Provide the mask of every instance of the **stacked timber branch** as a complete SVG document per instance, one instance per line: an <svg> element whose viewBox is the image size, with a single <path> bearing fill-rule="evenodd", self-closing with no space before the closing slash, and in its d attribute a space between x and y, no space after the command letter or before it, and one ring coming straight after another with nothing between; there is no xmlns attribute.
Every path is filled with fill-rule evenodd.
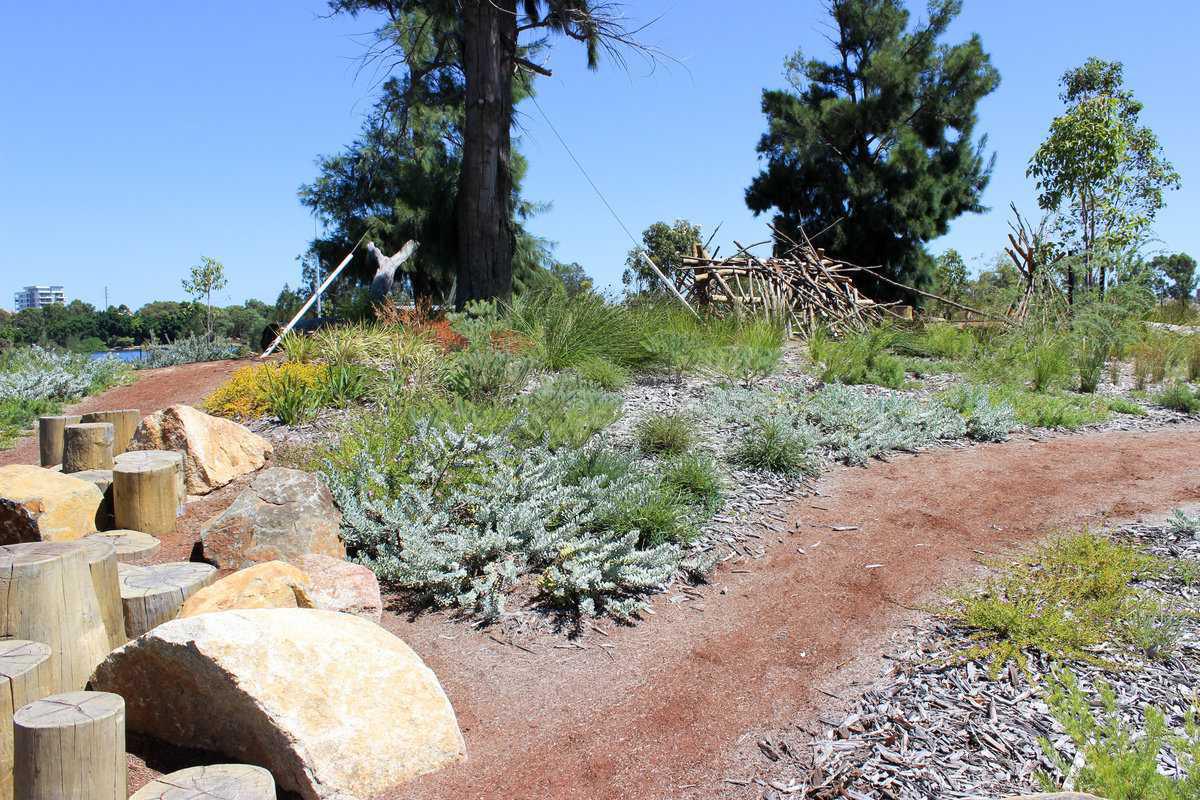
<svg viewBox="0 0 1200 800"><path fill-rule="evenodd" d="M807 335L820 326L838 334L867 327L881 321L888 308L868 298L857 289L850 275L855 267L830 257L822 250L806 244L795 244L781 256L758 258L738 243L738 253L729 258L717 259L709 256L702 247L696 246L691 257L683 257L681 272L692 274L691 286L682 281L694 304L719 314L744 313L765 316L781 321L792 335Z"/></svg>

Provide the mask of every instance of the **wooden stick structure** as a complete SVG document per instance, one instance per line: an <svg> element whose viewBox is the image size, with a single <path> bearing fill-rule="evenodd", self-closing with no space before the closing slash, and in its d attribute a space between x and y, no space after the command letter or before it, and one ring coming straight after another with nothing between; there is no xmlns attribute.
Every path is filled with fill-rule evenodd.
<svg viewBox="0 0 1200 800"><path fill-rule="evenodd" d="M127 766L125 743L125 701L119 696L111 693L81 691L53 695L33 702L21 708L14 714L15 800L127 800Z"/></svg>
<svg viewBox="0 0 1200 800"><path fill-rule="evenodd" d="M140 564L148 562L159 549L161 544L159 539L149 534L138 531L118 529L92 534L85 538L106 541L114 546L117 563Z"/></svg>
<svg viewBox="0 0 1200 800"><path fill-rule="evenodd" d="M139 410L134 409L115 410L91 412L82 415L82 423L111 423L114 427L114 433L113 456L118 455L127 451L142 417Z"/></svg>
<svg viewBox="0 0 1200 800"><path fill-rule="evenodd" d="M0 639L12 638L41 642L49 646L54 693L82 689L94 669L110 652L109 639L93 585L86 546L78 542L36 542L0 547Z"/></svg>
<svg viewBox="0 0 1200 800"><path fill-rule="evenodd" d="M77 415L57 415L39 417L39 462L42 467L52 467L62 463L64 446L63 442L65 426L81 423L81 417Z"/></svg>
<svg viewBox="0 0 1200 800"><path fill-rule="evenodd" d="M78 423L64 427L63 473L70 473L87 470L113 469L114 426L110 423Z"/></svg>
<svg viewBox="0 0 1200 800"><path fill-rule="evenodd" d="M118 569L126 635L132 639L177 616L184 602L191 596L215 580L217 568L208 564L185 562L175 562L143 566L120 564Z"/></svg>
<svg viewBox="0 0 1200 800"><path fill-rule="evenodd" d="M111 541L95 537L87 537L79 541L85 548L93 588L95 592L101 615L108 637L110 650L124 645L128 640L126 636L121 598L116 547Z"/></svg>
<svg viewBox="0 0 1200 800"><path fill-rule="evenodd" d="M131 796L128 800L276 800L276 791L273 778L267 770L257 766L220 764L189 768L165 775L145 785Z"/></svg>
<svg viewBox="0 0 1200 800"><path fill-rule="evenodd" d="M13 740L13 717L17 709L52 693L52 676L50 670L50 648L44 643L13 639L0 641L0 800L13 800L14 745Z"/></svg>
<svg viewBox="0 0 1200 800"><path fill-rule="evenodd" d="M157 535L171 534L175 531L177 515L183 500L180 496L183 471L182 454L176 451L129 451L116 459L113 469L113 503L115 524L119 528Z"/></svg>

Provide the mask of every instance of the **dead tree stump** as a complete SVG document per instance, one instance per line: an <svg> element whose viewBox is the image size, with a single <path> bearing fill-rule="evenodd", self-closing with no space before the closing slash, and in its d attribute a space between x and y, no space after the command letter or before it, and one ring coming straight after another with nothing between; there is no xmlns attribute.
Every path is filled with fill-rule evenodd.
<svg viewBox="0 0 1200 800"><path fill-rule="evenodd" d="M114 427L114 433L113 456L119 455L127 451L142 417L138 409L125 409L123 410L115 410L92 412L82 415L82 423L111 423Z"/></svg>
<svg viewBox="0 0 1200 800"><path fill-rule="evenodd" d="M37 542L0 547L0 639L15 638L40 642L49 645L53 692L74 691L83 688L94 669L110 652L109 639L93 585L87 558L87 548L79 542Z"/></svg>
<svg viewBox="0 0 1200 800"><path fill-rule="evenodd" d="M88 565L101 616L108 638L110 650L124 645L128 640L126 636L121 599L116 548L112 542L96 537L87 537L79 542L86 548Z"/></svg>
<svg viewBox="0 0 1200 800"><path fill-rule="evenodd" d="M269 771L260 767L247 765L210 765L184 769L161 777L144 786L132 795L128 800L276 800L276 791L274 781Z"/></svg>
<svg viewBox="0 0 1200 800"><path fill-rule="evenodd" d="M79 423L64 427L64 443L62 464L64 473L98 469L113 469L114 428L111 423Z"/></svg>
<svg viewBox="0 0 1200 800"><path fill-rule="evenodd" d="M52 467L62 463L64 446L63 435L65 426L76 424L81 421L81 417L77 415L58 415L39 417L39 447L40 465L44 467Z"/></svg>
<svg viewBox="0 0 1200 800"><path fill-rule="evenodd" d="M160 540L150 534L138 531L118 529L92 534L85 538L107 541L113 544L118 563L133 564L141 564L150 560L160 547Z"/></svg>
<svg viewBox="0 0 1200 800"><path fill-rule="evenodd" d="M33 702L18 710L14 716L15 774L15 800L125 800L127 796L127 765L125 745L125 702L119 695L109 693L80 691L54 695Z"/></svg>
<svg viewBox="0 0 1200 800"><path fill-rule="evenodd" d="M181 504L179 479L182 472L182 454L168 451L133 451L122 455L113 468L113 500L116 527L158 535L170 534L175 531L177 514Z"/></svg>
<svg viewBox="0 0 1200 800"><path fill-rule="evenodd" d="M188 562L176 562L143 566L119 564L119 572L126 633L130 640L177 616L184 602L191 596L215 580L216 569L213 565Z"/></svg>
<svg viewBox="0 0 1200 800"><path fill-rule="evenodd" d="M0 800L13 800L13 718L15 711L27 704L51 694L50 648L42 643L14 639L0 641Z"/></svg>

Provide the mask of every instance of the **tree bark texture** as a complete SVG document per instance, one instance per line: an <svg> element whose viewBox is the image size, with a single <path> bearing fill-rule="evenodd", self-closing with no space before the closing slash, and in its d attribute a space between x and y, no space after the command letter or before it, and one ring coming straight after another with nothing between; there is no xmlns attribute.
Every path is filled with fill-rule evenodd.
<svg viewBox="0 0 1200 800"><path fill-rule="evenodd" d="M466 86L466 105L462 168L456 207L459 259L455 304L460 308L471 300L496 298L507 300L511 295L515 237L512 224L512 199L513 181L511 158L512 85L517 36L516 0L466 0L463 4L463 35L462 52Z"/></svg>

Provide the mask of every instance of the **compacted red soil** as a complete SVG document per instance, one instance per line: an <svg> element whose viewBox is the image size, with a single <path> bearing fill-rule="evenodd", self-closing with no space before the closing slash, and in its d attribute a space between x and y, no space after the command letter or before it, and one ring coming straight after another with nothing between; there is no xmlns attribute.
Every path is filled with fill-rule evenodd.
<svg viewBox="0 0 1200 800"><path fill-rule="evenodd" d="M196 405L227 380L235 370L250 362L243 360L224 360L220 361L196 363L136 372L134 381L130 384L113 388L96 396L89 397L68 408L64 413L79 414L95 411L136 408L146 415L178 403ZM8 464L38 464L37 434L19 440L13 448L0 451L0 466Z"/></svg>

